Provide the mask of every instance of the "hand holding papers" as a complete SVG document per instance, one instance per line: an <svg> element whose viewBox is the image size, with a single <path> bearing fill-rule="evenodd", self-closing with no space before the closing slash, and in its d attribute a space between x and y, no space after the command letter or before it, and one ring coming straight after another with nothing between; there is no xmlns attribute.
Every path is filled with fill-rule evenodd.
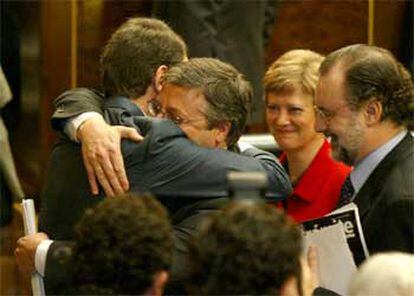
<svg viewBox="0 0 414 296"><path fill-rule="evenodd" d="M334 291L340 294L346 294L346 288L351 277L356 268L356 263L362 262L368 255L368 253L363 235L358 213L358 208L352 203L331 213L324 217L309 221L303 223L305 242L305 246L313 245L317 246L319 258L321 286Z"/></svg>

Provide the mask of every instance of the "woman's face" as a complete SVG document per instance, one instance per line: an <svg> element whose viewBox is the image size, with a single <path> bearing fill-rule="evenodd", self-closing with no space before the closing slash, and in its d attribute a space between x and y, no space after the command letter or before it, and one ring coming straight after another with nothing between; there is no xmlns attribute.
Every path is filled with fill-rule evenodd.
<svg viewBox="0 0 414 296"><path fill-rule="evenodd" d="M320 134L315 131L314 126L316 117L313 107L313 97L300 91L286 91L278 93L267 93L266 114L267 123L270 131L281 149L287 152L300 149L320 135Z"/></svg>

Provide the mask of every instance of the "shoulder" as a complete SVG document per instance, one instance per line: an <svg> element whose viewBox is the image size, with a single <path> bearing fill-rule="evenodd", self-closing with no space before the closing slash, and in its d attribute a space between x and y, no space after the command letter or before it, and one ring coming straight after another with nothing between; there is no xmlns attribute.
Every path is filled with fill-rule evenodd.
<svg viewBox="0 0 414 296"><path fill-rule="evenodd" d="M57 100L64 98L80 98L85 99L83 98L98 99L102 99L104 98L104 94L98 90L90 88L76 88L65 91L57 97Z"/></svg>

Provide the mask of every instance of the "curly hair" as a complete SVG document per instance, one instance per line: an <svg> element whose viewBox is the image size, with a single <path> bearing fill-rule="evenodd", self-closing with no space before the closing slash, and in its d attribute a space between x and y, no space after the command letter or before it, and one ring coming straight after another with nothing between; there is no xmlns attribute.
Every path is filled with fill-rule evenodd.
<svg viewBox="0 0 414 296"><path fill-rule="evenodd" d="M103 88L107 95L119 95L134 99L143 95L150 84L157 69L162 65L170 66L179 63L185 58L187 49L185 44L181 37L174 32L168 25L159 20L148 18L137 17L130 19L124 23L114 32L104 48L101 58L101 72Z"/></svg>
<svg viewBox="0 0 414 296"><path fill-rule="evenodd" d="M187 88L200 88L207 102L207 109L205 112L210 129L221 123L226 122L231 122L231 129L227 138L227 144L230 150L234 146L240 137L244 130L248 114L250 110L253 92L250 84L239 71L229 64L213 58L193 58L188 61L179 64L172 67L166 74L163 82Z"/></svg>
<svg viewBox="0 0 414 296"><path fill-rule="evenodd" d="M233 203L210 218L203 227L190 246L191 272L188 288L190 294L213 295L223 294L231 295L250 294L277 295L284 282L291 276L297 277L300 283L301 273L300 257L302 249L302 243L300 231L283 213L265 204L253 204Z"/></svg>
<svg viewBox="0 0 414 296"><path fill-rule="evenodd" d="M173 257L173 231L166 211L159 202L149 196L139 196L131 194L120 197L107 199L92 209L88 209L76 227L75 237L76 245L74 252L75 285L81 287L81 291L87 291L108 294L112 291L116 294L142 294L152 285L154 276L157 272L170 269Z"/></svg>
<svg viewBox="0 0 414 296"><path fill-rule="evenodd" d="M408 71L401 65L389 51L378 47L361 44L357 44L342 48L328 55L322 64L320 70L321 75L327 74L329 70L338 65L344 71L346 84L347 98L350 107L356 110L360 108L367 102L372 99L378 100L382 104L383 112L381 120L390 120L411 130L414 128L414 87L412 78Z"/></svg>
<svg viewBox="0 0 414 296"><path fill-rule="evenodd" d="M286 52L275 61L272 64L266 72L263 79L263 83L265 88L265 93L279 93L283 91L291 91L300 90L303 94L308 94L314 97L317 83L319 78L319 68L324 58L323 56L310 50L297 49Z"/></svg>

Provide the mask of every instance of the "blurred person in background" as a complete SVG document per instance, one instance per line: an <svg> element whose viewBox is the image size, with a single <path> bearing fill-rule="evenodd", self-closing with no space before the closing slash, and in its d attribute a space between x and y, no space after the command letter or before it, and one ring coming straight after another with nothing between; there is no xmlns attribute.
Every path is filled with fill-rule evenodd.
<svg viewBox="0 0 414 296"><path fill-rule="evenodd" d="M390 253L381 253L373 256L363 263L358 271L353 277L350 284L348 295L353 296L378 295L413 296L414 294L414 255L397 252L392 252Z"/></svg>
<svg viewBox="0 0 414 296"><path fill-rule="evenodd" d="M263 92L261 82L265 68L265 48L270 43L278 6L280 1L276 0L251 0L247 1L231 0L222 1L210 0L197 1L191 0L154 0L152 16L164 21L186 41L190 57L210 57L217 58L232 65L245 75L252 84L254 91L254 96L252 102L252 109L248 121L250 125L263 122L263 102L262 98Z"/></svg>
<svg viewBox="0 0 414 296"><path fill-rule="evenodd" d="M319 76L318 70L324 56L309 50L292 50L282 55L270 66L265 75L264 80L266 107L266 117L268 126L278 145L283 151L280 157L280 161L288 172L294 190L292 194L283 204L287 213L296 220L300 222L320 217L330 212L336 207L340 195L341 187L349 173L351 168L331 158L331 145L322 133L317 132L314 127L316 116L314 108L315 91Z"/></svg>
<svg viewBox="0 0 414 296"><path fill-rule="evenodd" d="M311 295L318 283L315 250L309 253L308 263L302 253L302 237L298 226L282 212L264 203L233 202L221 211L213 214L205 220L200 231L196 236L190 248L191 275L188 284L189 295L303 295L307 296Z"/></svg>
<svg viewBox="0 0 414 296"><path fill-rule="evenodd" d="M19 181L15 167L13 158L8 137L8 132L1 116L1 112L3 108L12 98L12 94L3 71L0 66L0 208L1 212L0 217L0 225L6 225L12 220L12 205L13 201L19 201L23 198L24 194Z"/></svg>

